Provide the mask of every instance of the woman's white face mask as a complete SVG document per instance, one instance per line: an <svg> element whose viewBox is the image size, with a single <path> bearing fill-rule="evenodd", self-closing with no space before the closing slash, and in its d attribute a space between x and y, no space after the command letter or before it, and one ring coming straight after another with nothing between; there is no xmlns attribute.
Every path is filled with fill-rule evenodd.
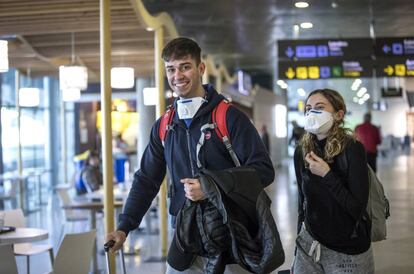
<svg viewBox="0 0 414 274"><path fill-rule="evenodd" d="M305 125L304 129L308 132L316 135L325 134L329 132L329 131L332 127L334 123L334 119L332 114L329 112L322 110L317 110L311 109L306 113L305 120Z"/></svg>
<svg viewBox="0 0 414 274"><path fill-rule="evenodd" d="M181 99L177 101L177 112L180 120L181 119L192 119L197 112L201 105L206 101L204 98L200 97L193 97L195 98L185 99Z"/></svg>

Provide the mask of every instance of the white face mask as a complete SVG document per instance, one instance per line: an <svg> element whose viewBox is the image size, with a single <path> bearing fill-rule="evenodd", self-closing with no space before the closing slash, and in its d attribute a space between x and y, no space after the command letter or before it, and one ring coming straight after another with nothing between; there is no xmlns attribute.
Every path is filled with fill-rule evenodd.
<svg viewBox="0 0 414 274"><path fill-rule="evenodd" d="M330 130L333 125L334 122L333 115L329 112L321 110L315 110L311 109L306 113L305 120L305 125L304 129L309 132L316 135L319 134L325 134Z"/></svg>
<svg viewBox="0 0 414 274"><path fill-rule="evenodd" d="M201 105L206 101L204 98L200 97L195 97L193 98L185 99L181 99L177 101L177 112L180 120L181 119L192 119L197 112Z"/></svg>

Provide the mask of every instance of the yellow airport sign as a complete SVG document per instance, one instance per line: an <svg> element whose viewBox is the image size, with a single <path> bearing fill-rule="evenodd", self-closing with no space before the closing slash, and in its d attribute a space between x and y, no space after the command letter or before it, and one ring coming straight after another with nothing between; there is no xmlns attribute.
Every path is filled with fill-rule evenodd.
<svg viewBox="0 0 414 274"><path fill-rule="evenodd" d="M301 66L296 68L296 74L298 79L307 79L308 77L308 72L307 67L303 67Z"/></svg>
<svg viewBox="0 0 414 274"><path fill-rule="evenodd" d="M398 76L405 76L406 74L406 69L405 64L396 64L395 67L395 75Z"/></svg>
<svg viewBox="0 0 414 274"><path fill-rule="evenodd" d="M319 67L317 66L310 66L309 68L308 66L308 70L309 78L312 79L319 79L320 77Z"/></svg>
<svg viewBox="0 0 414 274"><path fill-rule="evenodd" d="M293 69L294 68L289 67L287 71L286 70L285 74L288 78L289 79L293 79L295 77L295 73Z"/></svg>
<svg viewBox="0 0 414 274"><path fill-rule="evenodd" d="M384 72L389 76L393 75L394 71L393 67L389 65L384 69Z"/></svg>

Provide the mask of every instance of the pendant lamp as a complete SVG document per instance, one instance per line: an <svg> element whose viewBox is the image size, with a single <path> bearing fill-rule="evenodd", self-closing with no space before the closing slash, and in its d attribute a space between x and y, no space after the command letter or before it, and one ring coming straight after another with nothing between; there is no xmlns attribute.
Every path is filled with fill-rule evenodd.
<svg viewBox="0 0 414 274"><path fill-rule="evenodd" d="M7 72L9 68L8 53L8 41L4 40L0 40L0 73L5 72Z"/></svg>

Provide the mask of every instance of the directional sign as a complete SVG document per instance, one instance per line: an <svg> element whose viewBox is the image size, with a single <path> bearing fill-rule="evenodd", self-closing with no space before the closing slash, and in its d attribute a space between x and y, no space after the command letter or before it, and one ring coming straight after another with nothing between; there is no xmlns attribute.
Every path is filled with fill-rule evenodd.
<svg viewBox="0 0 414 274"><path fill-rule="evenodd" d="M280 61L278 69L279 71L279 79L301 79L299 80L315 79L344 78L372 77L372 60L362 59L360 60L349 60L343 61L339 60L335 61L302 61L298 62L286 61Z"/></svg>
<svg viewBox="0 0 414 274"><path fill-rule="evenodd" d="M282 40L278 41L278 57L282 59L307 60L314 59L318 59L347 58L363 57L368 58L372 56L373 52L373 47L372 49L373 42L371 39L359 38L353 39L331 39L309 40Z"/></svg>
<svg viewBox="0 0 414 274"><path fill-rule="evenodd" d="M414 56L414 37L399 37L395 38L376 38L375 43L374 51L376 56L381 57L395 57Z"/></svg>
<svg viewBox="0 0 414 274"><path fill-rule="evenodd" d="M414 58L411 59L407 58L381 58L376 60L376 65L377 76L388 77L414 77Z"/></svg>

